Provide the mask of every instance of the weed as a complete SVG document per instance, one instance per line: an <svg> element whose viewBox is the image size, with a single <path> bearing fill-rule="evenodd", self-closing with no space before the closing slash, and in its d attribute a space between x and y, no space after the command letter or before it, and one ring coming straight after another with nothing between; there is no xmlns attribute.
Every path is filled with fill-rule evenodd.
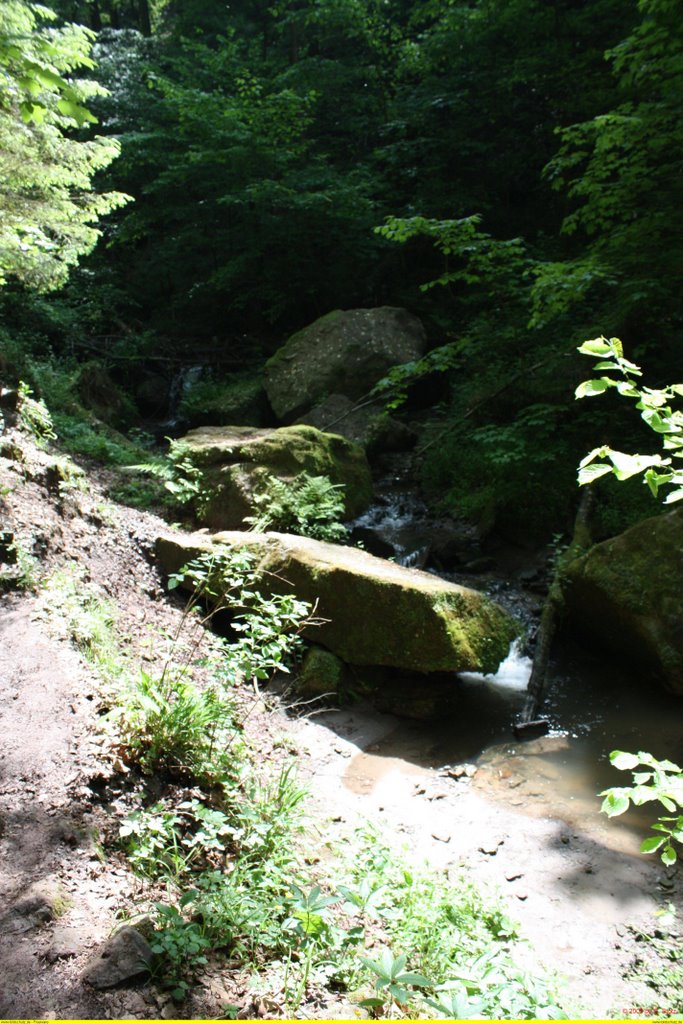
<svg viewBox="0 0 683 1024"><path fill-rule="evenodd" d="M18 388L19 399L18 404L18 417L20 426L29 433L40 447L45 447L50 440L55 440L57 436L55 432L51 416L44 402L33 397L33 391L24 381L20 381Z"/></svg>
<svg viewBox="0 0 683 1024"><path fill-rule="evenodd" d="M2 557L0 557L0 592L13 589L28 591L35 590L38 585L38 559L32 554L21 540L13 537L10 542L2 545Z"/></svg>
<svg viewBox="0 0 683 1024"><path fill-rule="evenodd" d="M59 569L43 582L40 605L42 615L55 621L61 621L68 637L85 657L96 667L106 681L112 682L123 677L128 669L114 633L115 611L113 606L96 587L88 583L86 571L75 563L70 563Z"/></svg>
<svg viewBox="0 0 683 1024"><path fill-rule="evenodd" d="M657 1010L672 1010L679 1014L683 1008L683 948L681 942L680 928L675 924L675 910L670 906L669 911L661 916L669 921L667 925L662 924L652 931L636 931L635 936L638 941L638 952L630 976L635 981L645 984L652 989L655 997Z"/></svg>
<svg viewBox="0 0 683 1024"><path fill-rule="evenodd" d="M151 949L156 958L152 973L170 992L171 997L177 1002L181 1002L189 992L192 978L197 969L207 963L206 952L212 944L197 923L186 920L178 909L158 902L155 906L156 914L156 930L151 943Z"/></svg>
<svg viewBox="0 0 683 1024"><path fill-rule="evenodd" d="M145 474L162 482L164 487L173 497L179 507L193 506L199 513L210 496L203 486L203 471L193 463L189 446L181 440L168 439L170 443L167 457L144 462L131 466L130 470Z"/></svg>
<svg viewBox="0 0 683 1024"><path fill-rule="evenodd" d="M169 666L158 680L141 670L137 681L124 692L124 699L117 712L122 743L130 758L138 762L146 773L162 770L188 775L200 783L210 786L230 777L232 764L229 752L235 730L233 723L234 706L212 690L202 691L174 666Z"/></svg>

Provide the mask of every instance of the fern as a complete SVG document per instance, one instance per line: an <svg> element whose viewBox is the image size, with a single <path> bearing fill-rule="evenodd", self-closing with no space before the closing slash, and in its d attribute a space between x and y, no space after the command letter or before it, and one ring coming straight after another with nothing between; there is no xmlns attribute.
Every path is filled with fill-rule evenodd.
<svg viewBox="0 0 683 1024"><path fill-rule="evenodd" d="M269 477L262 491L254 495L253 500L257 510L256 514L245 519L258 531L275 530L327 541L344 541L348 531L341 521L344 515L344 486L332 483L327 476L312 476L303 471L290 481Z"/></svg>

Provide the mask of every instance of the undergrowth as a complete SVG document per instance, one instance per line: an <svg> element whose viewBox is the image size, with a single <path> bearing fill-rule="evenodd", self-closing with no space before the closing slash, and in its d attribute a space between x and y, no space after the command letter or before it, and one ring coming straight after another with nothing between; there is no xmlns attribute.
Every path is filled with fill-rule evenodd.
<svg viewBox="0 0 683 1024"><path fill-rule="evenodd" d="M192 588L178 633L158 641L166 653L161 669L141 671L117 644L114 609L75 566L54 574L45 591L45 605L61 615L71 639L117 688L115 755L127 765L132 805L119 825L117 844L142 882L152 920L153 979L179 1003L192 993L202 973L221 964L252 975L251 987L257 997L273 1000L283 1014L294 1015L339 993L379 1017L514 1017L523 1019L563 1016L549 982L516 966L515 927L496 900L482 895L464 874L454 878L412 864L386 846L375 827L360 832L323 867L303 814L304 792L291 761L275 766L261 764L244 739L244 722L259 697L253 688L294 656L311 609L291 599L263 597L251 556L219 549L196 559L170 579L171 585ZM205 626L220 612L232 615L233 634L206 640Z"/></svg>

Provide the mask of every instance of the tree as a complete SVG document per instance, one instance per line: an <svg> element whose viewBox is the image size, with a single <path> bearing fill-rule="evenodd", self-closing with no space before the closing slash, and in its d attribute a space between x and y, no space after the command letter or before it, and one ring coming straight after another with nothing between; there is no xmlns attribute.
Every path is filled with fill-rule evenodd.
<svg viewBox="0 0 683 1024"><path fill-rule="evenodd" d="M98 137L83 141L79 130L96 120L84 103L102 91L94 82L73 77L81 69L94 67L90 54L92 34L81 26L69 25L62 28L49 28L44 24L55 18L50 9L20 0L6 0L0 9L0 285L12 277L43 292L56 288L65 282L69 267L93 248L99 234L96 221L104 214L128 200L122 193L97 194L91 185L95 173L109 164L119 152L116 140Z"/></svg>
<svg viewBox="0 0 683 1024"><path fill-rule="evenodd" d="M683 157L683 24L679 0L638 0L641 19L632 32L608 52L617 88L615 101L597 116L559 130L560 148L545 170L552 185L566 194L572 207L563 222L562 233L574 241L574 255L541 268L536 288L537 319L546 321L589 300L598 305L596 318L611 334L627 331L636 347L657 339L647 355L650 366L656 366L666 342L677 344L683 317L680 276L683 265L683 240L680 229L683 184L680 171Z"/></svg>

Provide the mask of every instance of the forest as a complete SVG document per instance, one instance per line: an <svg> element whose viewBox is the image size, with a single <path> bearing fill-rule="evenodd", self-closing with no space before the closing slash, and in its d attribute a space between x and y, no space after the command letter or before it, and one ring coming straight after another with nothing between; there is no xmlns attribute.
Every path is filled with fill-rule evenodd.
<svg viewBox="0 0 683 1024"><path fill-rule="evenodd" d="M680 347L683 328L683 7L679 0L237 0L3 0L0 10L0 681L8 784L0 793L0 839L11 867L0 882L8 900L0 964L16 981L0 999L4 1017L540 1019L683 1014L677 857L683 838L681 564L683 553Z"/></svg>

